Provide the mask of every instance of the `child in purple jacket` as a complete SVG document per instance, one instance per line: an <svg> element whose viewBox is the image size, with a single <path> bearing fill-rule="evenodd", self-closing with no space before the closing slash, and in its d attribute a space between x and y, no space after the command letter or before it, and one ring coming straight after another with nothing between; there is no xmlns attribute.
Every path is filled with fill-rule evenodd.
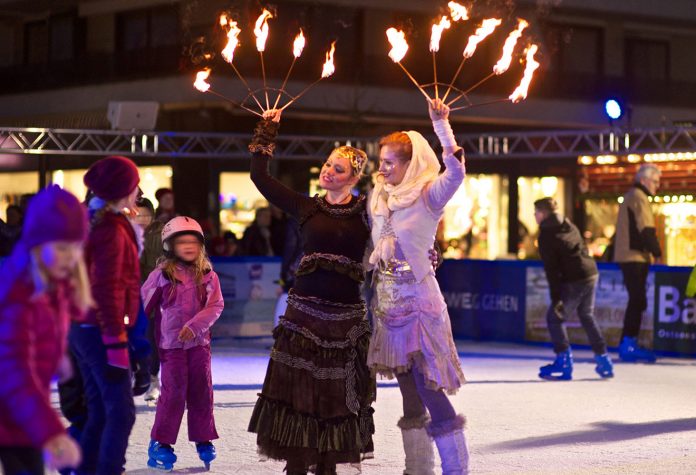
<svg viewBox="0 0 696 475"><path fill-rule="evenodd" d="M203 232L199 224L191 218L181 216L173 219L164 226L162 233L164 256L146 280L141 290L146 315L155 310L155 340L158 346L161 364L161 393L158 401L155 422L151 432L151 441L148 451L148 467L171 471L176 458L172 446L176 441L184 410L188 407L188 422L189 440L195 442L199 456L207 468L216 455L211 441L218 438L213 415L213 393L211 373L210 328L222 312L224 305L218 277L205 253Z"/></svg>
<svg viewBox="0 0 696 475"><path fill-rule="evenodd" d="M80 447L67 434L59 416L50 404L50 380L58 371L60 361L66 361L67 333L71 318L79 318L91 304L91 296L82 252L87 233L86 211L74 196L56 186L42 191L30 201L21 237L8 260L2 267L0 283L0 461L5 475L32 475L44 473L44 460L51 469L76 468L81 460Z"/></svg>

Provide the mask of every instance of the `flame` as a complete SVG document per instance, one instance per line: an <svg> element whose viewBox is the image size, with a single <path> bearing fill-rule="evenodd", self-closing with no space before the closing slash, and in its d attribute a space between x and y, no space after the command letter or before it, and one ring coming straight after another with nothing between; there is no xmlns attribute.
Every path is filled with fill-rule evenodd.
<svg viewBox="0 0 696 475"><path fill-rule="evenodd" d="M234 54L234 51L239 44L238 37L242 30L238 28L236 21L228 20L229 29L227 33L228 40L227 44L221 53L222 57L229 63L232 63Z"/></svg>
<svg viewBox="0 0 696 475"><path fill-rule="evenodd" d="M474 54L479 43L492 33L503 21L499 19L492 18L483 20L482 25L476 30L475 34L470 36L466 47L463 54L465 58L470 58Z"/></svg>
<svg viewBox="0 0 696 475"><path fill-rule="evenodd" d="M403 31L396 29L392 27L386 31L389 43L391 44L392 48L388 54L391 59L396 63L400 62L405 55L408 49L408 45L405 39L405 35Z"/></svg>
<svg viewBox="0 0 696 475"><path fill-rule="evenodd" d="M267 20L273 17L272 13L264 8L263 12L261 14L258 18L255 25L254 33L256 37L256 47L259 52L263 52L265 49L265 44L268 36L269 30Z"/></svg>
<svg viewBox="0 0 696 475"><path fill-rule="evenodd" d="M435 52L439 51L439 46L442 34L444 30L450 28L451 24L447 16L443 16L439 23L432 25L432 31L430 45L430 51Z"/></svg>
<svg viewBox="0 0 696 475"><path fill-rule="evenodd" d="M225 13L224 13L220 15L220 17L219 22L221 27L226 27L228 23L228 19Z"/></svg>
<svg viewBox="0 0 696 475"><path fill-rule="evenodd" d="M516 103L526 98L528 91L534 72L541 65L533 58L538 49L537 45L532 44L526 51L526 65L523 77L519 85L509 97L512 102Z"/></svg>
<svg viewBox="0 0 696 475"><path fill-rule="evenodd" d="M299 58L304 48L306 41L301 28L299 33L296 37L294 41L293 48L293 54L295 58Z"/></svg>
<svg viewBox="0 0 696 475"><path fill-rule="evenodd" d="M448 4L451 13L451 17L453 21L468 20L468 12L466 7L451 0Z"/></svg>
<svg viewBox="0 0 696 475"><path fill-rule="evenodd" d="M530 25L523 19L519 19L517 29L510 33L504 45L502 55L500 59L493 68L494 73L497 75L503 74L510 67L513 52L518 41L522 34L523 30Z"/></svg>
<svg viewBox="0 0 696 475"><path fill-rule="evenodd" d="M321 76L323 78L329 77L335 72L334 59L335 46L335 42L336 41L332 42L330 50L326 54L326 60L323 66L323 70Z"/></svg>
<svg viewBox="0 0 696 475"><path fill-rule="evenodd" d="M193 85L198 90L202 92L207 92L210 88L210 84L206 82L211 72L210 68L206 68L196 73L196 79Z"/></svg>

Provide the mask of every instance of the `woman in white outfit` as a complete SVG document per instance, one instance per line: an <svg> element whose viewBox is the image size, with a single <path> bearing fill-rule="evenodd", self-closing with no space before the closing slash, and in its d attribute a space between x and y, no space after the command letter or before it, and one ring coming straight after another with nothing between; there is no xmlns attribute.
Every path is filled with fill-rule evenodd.
<svg viewBox="0 0 696 475"><path fill-rule="evenodd" d="M396 376L403 397L404 417L398 422L402 432L405 453L406 475L434 474L433 438L436 444L442 461L443 474L468 474L468 451L464 434L465 417L457 414L445 393L454 394L465 381L453 339L448 311L426 252L433 242L437 226L444 213L444 208L463 181L465 174L463 150L457 146L448 119L449 109L442 101L436 100L430 104L429 113L443 148L444 173L440 174L440 164L434 152L422 135L414 131L396 132L381 139L379 175L368 206L372 227L371 232L374 248L369 260L374 269L374 327L368 355L368 364L375 373L391 378Z"/></svg>

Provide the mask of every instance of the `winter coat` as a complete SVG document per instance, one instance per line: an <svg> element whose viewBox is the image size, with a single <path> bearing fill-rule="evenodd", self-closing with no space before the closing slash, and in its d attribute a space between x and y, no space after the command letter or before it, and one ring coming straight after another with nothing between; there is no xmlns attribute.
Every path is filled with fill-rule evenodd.
<svg viewBox="0 0 696 475"><path fill-rule="evenodd" d="M188 349L197 346L206 346L210 344L210 328L219 317L224 307L224 302L217 274L212 270L204 276L200 284L196 283L194 274L183 265L178 265L175 274L176 283L172 284L166 277L161 268L155 269L148 277L141 290L144 305L146 314L151 315L153 311L160 324L158 347L162 349L174 349L179 348ZM195 338L187 343L179 342L178 335L185 326L194 332Z"/></svg>
<svg viewBox="0 0 696 475"><path fill-rule="evenodd" d="M163 249L161 234L164 223L154 219L153 222L145 229L144 236L144 247L140 258L141 276L141 281L145 282L145 280L155 268L158 258L162 255Z"/></svg>
<svg viewBox="0 0 696 475"><path fill-rule="evenodd" d="M540 223L538 243L541 256L549 285L552 302L558 302L561 298L561 287L563 283L582 281L598 274L596 262L590 255L586 245L577 227L566 218L554 213L550 215Z"/></svg>
<svg viewBox="0 0 696 475"><path fill-rule="evenodd" d="M617 220L614 253L614 261L619 263L628 262L637 262L650 263L650 254L657 258L662 255L659 243L656 236L655 221L648 198L650 195L647 189L640 184L635 184L624 196L620 206Z"/></svg>
<svg viewBox="0 0 696 475"><path fill-rule="evenodd" d="M0 446L42 447L49 439L64 432L64 428L57 413L51 406L49 385L66 350L68 329L71 317L79 317L82 312L71 304L70 289L67 283L59 283L51 292L33 296L34 288L29 279L19 279L0 303L0 374L2 378L0 385Z"/></svg>
<svg viewBox="0 0 696 475"><path fill-rule="evenodd" d="M85 258L88 269L92 294L97 308L89 312L84 323L99 325L102 336L111 339L116 338L120 341L125 341L127 328L133 325L138 315L140 278L138 249L134 229L126 217L122 214L105 211L101 219L97 220L90 231L85 250Z"/></svg>

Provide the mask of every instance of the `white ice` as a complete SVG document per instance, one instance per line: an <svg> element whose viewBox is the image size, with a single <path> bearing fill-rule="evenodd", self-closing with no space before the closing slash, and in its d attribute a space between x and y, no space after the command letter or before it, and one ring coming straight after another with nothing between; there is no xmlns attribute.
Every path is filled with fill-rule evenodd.
<svg viewBox="0 0 696 475"><path fill-rule="evenodd" d="M461 360L468 382L452 400L456 409L467 416L472 474L696 474L696 361L664 358L653 365L616 363L614 380L601 380L594 372L591 352L575 350L576 363L573 382L550 382L537 379L538 366L550 362L552 355L550 348L510 344L458 342ZM219 342L214 348L213 375L215 387L215 415L220 438L216 443L218 456L209 473L262 475L282 473L283 463L271 461L258 462L254 435L245 430L263 380L270 341L246 341ZM402 474L403 458L400 434L396 424L402 410L399 390L391 381L381 382L375 407L375 458L362 463L363 474ZM155 409L147 407L141 398L137 398L138 415L128 450L127 474L153 473L146 466L146 450ZM194 446L188 441L185 419L175 449L179 458L174 473L193 473L202 471L202 464L197 458Z"/></svg>

